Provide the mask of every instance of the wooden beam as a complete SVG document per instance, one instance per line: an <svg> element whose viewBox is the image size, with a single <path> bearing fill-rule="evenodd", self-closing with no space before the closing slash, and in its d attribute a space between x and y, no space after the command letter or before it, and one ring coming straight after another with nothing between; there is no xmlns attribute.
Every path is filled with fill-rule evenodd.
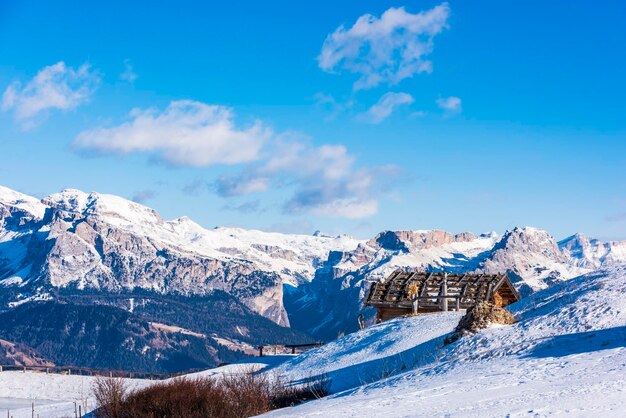
<svg viewBox="0 0 626 418"><path fill-rule="evenodd" d="M423 282L422 288L420 294L420 296L424 296L425 295L428 284L428 282L434 273L432 272L427 274Z"/></svg>
<svg viewBox="0 0 626 418"><path fill-rule="evenodd" d="M382 298L383 301L387 300L387 298L391 292L393 280L390 280L385 283L387 287L384 295ZM395 281L395 278L394 279Z"/></svg>
<svg viewBox="0 0 626 418"><path fill-rule="evenodd" d="M492 284L493 283L489 282L485 296L485 300L488 301L492 300L491 299L492 293Z"/></svg>
<svg viewBox="0 0 626 418"><path fill-rule="evenodd" d="M372 282L372 285L371 285L366 298L365 299L365 304L367 304L371 299L373 295L374 295L377 288L378 282L376 281L377 282Z"/></svg>
<svg viewBox="0 0 626 418"><path fill-rule="evenodd" d="M441 302L441 309L446 312L448 311L448 307L447 280L447 275L448 274L444 273L444 277L441 286L440 293L442 297Z"/></svg>

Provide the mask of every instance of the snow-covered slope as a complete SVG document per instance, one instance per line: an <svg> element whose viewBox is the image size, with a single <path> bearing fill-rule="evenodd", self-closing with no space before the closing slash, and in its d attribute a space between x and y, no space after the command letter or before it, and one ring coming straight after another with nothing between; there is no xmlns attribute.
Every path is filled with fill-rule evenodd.
<svg viewBox="0 0 626 418"><path fill-rule="evenodd" d="M459 317L457 313L423 315L409 318L402 318L376 325L299 356L271 356L190 375L190 377L213 376L257 370L296 384L304 379L326 376L332 379L331 396L294 407L270 412L267 416L321 417L368 416L392 417L447 416L477 417L492 416L588 416L621 417L626 407L626 321L626 265L618 265L560 283L532 295L509 307L519 321L512 326L494 326L444 347L441 340L453 327ZM30 400L35 400L37 411L48 411L51 418L73 412L73 400L93 406L93 398L89 391L94 378L78 376L56 376L40 373L0 372L0 410L3 402L22 403L14 416L30 416ZM149 385L150 381L134 381L135 386Z"/></svg>
<svg viewBox="0 0 626 418"><path fill-rule="evenodd" d="M415 369L370 384L298 406L272 412L268 416L293 416L304 417L327 416L370 416L391 417L414 416L546 416L550 415L575 416L622 416L626 406L626 330L626 264L588 274L536 293L510 307L519 322L511 326L493 326L475 335L463 338L453 344L434 349L423 343L424 350L418 358L427 360L407 367ZM398 336L391 332L388 338L382 335L378 344L393 344ZM311 371L325 364L320 363L306 365ZM357 347L349 345L342 348L347 352ZM409 319L399 321L409 325ZM425 315L411 320L420 321Z"/></svg>
<svg viewBox="0 0 626 418"><path fill-rule="evenodd" d="M37 199L22 193L13 190L0 185L0 204L1 204L9 209L13 208L18 209L31 214L34 217L41 219L44 214L46 206Z"/></svg>
<svg viewBox="0 0 626 418"><path fill-rule="evenodd" d="M417 317L392 320L340 338L321 347L292 358L275 368L269 368L266 372L271 375L277 375L290 382L295 383L323 377L330 380L330 389L333 393L362 385L366 383L379 380L387 375L394 374L410 365L422 362L430 362L436 359L437 348L442 345L443 337L454 330L462 315L460 311L434 314Z"/></svg>

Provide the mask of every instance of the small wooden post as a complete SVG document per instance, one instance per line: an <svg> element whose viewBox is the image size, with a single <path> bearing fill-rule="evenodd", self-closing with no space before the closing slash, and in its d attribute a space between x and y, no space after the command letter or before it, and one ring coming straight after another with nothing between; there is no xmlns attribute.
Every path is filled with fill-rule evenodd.
<svg viewBox="0 0 626 418"><path fill-rule="evenodd" d="M456 311L460 311L460 296L456 298Z"/></svg>
<svg viewBox="0 0 626 418"><path fill-rule="evenodd" d="M259 346L258 349L259 347L259 357L263 357L263 346Z"/></svg>
<svg viewBox="0 0 626 418"><path fill-rule="evenodd" d="M419 290L418 286L416 282L412 282L408 287L407 293L408 297L411 301L412 305L412 312L415 316L417 314L419 307L418 296L419 298Z"/></svg>
<svg viewBox="0 0 626 418"><path fill-rule="evenodd" d="M441 296L443 296L441 305L444 312L447 312L448 310L447 288L447 273L444 273L444 277L442 285Z"/></svg>
<svg viewBox="0 0 626 418"><path fill-rule="evenodd" d="M32 407L32 411L31 418L34 418L35 414L34 409L34 403L33 401L31 405Z"/></svg>
<svg viewBox="0 0 626 418"><path fill-rule="evenodd" d="M79 407L79 418L82 418L82 405L77 406Z"/></svg>
<svg viewBox="0 0 626 418"><path fill-rule="evenodd" d="M361 312L361 314L359 314L357 320L359 325L359 329L361 330L365 329L365 325L364 316ZM295 355L295 350L294 353Z"/></svg>

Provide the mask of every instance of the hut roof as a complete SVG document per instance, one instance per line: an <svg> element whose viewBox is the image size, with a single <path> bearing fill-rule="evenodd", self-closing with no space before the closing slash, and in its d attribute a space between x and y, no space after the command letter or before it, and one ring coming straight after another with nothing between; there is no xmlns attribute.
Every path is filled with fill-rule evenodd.
<svg viewBox="0 0 626 418"><path fill-rule="evenodd" d="M410 308L412 304L412 298L418 299L421 307L426 308L430 306L437 307L444 296L442 295L444 279L446 283L446 299L458 299L462 308L467 308L480 301L492 301L493 295L499 290L506 293L513 301L519 300L520 296L510 281L506 274L449 274L441 272L409 272L401 270L395 270L385 281L372 284L365 301L365 306L384 307L403 307Z"/></svg>

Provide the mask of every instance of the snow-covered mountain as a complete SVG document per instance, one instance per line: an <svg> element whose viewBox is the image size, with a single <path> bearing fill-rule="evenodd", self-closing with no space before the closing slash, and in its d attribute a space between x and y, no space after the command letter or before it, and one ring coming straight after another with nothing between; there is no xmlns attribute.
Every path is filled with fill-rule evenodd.
<svg viewBox="0 0 626 418"><path fill-rule="evenodd" d="M175 297L179 307L181 299L206 298L206 305L223 299L216 291L232 297L231 307L241 303L250 311L237 320L256 313L276 323L327 341L357 328L356 317L363 311L362 300L371 282L383 279L396 268L439 270L459 272L508 272L523 296L595 269L626 261L626 242L603 243L577 234L558 243L548 232L528 227L516 228L501 235L494 232L478 235L467 232L456 234L438 230L384 231L368 241L343 236L329 237L322 234L295 235L229 228L205 229L185 216L171 221L164 220L152 209L117 196L68 190L37 199L0 186L0 312L33 301L63 299L83 303L104 303L145 315L150 312L150 321L163 322L202 333L209 332L208 328L195 328L191 316L183 323L184 309L172 310L166 297ZM159 317L154 307L159 299L160 312L169 312L167 318ZM249 332L245 343L255 343L254 331Z"/></svg>
<svg viewBox="0 0 626 418"><path fill-rule="evenodd" d="M604 265L613 265L626 259L626 241L618 241L602 242L596 239L591 239L581 234L575 234L557 243L559 247L566 255L575 260L576 264L582 267L589 268L598 268Z"/></svg>
<svg viewBox="0 0 626 418"><path fill-rule="evenodd" d="M152 209L116 196L68 190L37 200L2 187L0 197L0 285L28 290L31 298L34 293L45 295L52 288L94 289L115 292L142 289L164 294L205 295L214 290L222 290L238 298L251 309L281 325L289 325L282 301L282 284L296 285L311 280L317 267L327 258L330 251L354 249L359 241L344 236L333 238L317 236L279 234L230 228L205 229L185 217L166 222ZM20 292L13 304L21 302L27 292Z"/></svg>
<svg viewBox="0 0 626 418"><path fill-rule="evenodd" d="M292 326L323 338L330 339L347 330L356 330L357 316L362 310L361 303L372 281L383 280L396 268L458 272L507 273L523 296L591 271L591 265L607 267L626 261L626 255L619 251L626 243L609 243L614 249L610 257L599 259L591 255L574 256L565 248L561 248L554 238L545 231L530 227L516 228L501 235L490 233L477 236L470 233L453 234L443 231L383 231L370 241L360 243L354 251L333 252L322 268L318 269L314 279L295 288L287 287L285 294L285 302Z"/></svg>

